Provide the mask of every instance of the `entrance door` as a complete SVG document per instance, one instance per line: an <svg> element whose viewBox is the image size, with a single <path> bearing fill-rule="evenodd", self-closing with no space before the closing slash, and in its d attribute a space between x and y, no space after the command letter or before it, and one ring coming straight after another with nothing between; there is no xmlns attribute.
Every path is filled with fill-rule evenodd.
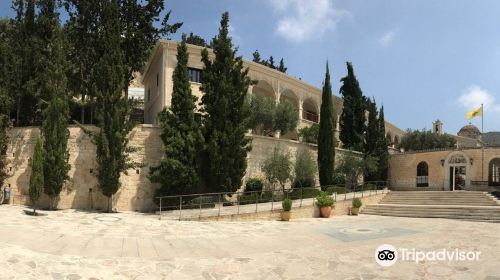
<svg viewBox="0 0 500 280"><path fill-rule="evenodd" d="M457 190L463 190L465 189L466 175L466 166L450 166L450 190L454 191Z"/></svg>

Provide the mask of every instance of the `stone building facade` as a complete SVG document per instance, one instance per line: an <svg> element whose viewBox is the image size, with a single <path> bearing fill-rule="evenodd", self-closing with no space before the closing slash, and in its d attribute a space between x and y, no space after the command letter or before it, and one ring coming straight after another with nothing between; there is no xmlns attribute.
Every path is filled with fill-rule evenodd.
<svg viewBox="0 0 500 280"><path fill-rule="evenodd" d="M255 85L249 87L249 93L273 98L277 102L288 101L295 107L300 120L297 129L319 122L321 101L321 89L313 86L299 79L257 63L243 59L243 65L249 69L249 75L251 79L257 81ZM177 42L161 40L155 47L144 71L143 80L145 91L144 120L146 124L158 124L158 113L164 108L170 106L173 87L172 76L177 63ZM200 80L204 66L201 60L202 47L187 44L189 56L188 65L191 78L191 88L194 95L200 99L203 94L200 90ZM404 131L386 121L386 132L392 143L397 143L402 138ZM342 99L333 95L334 111L337 116L337 130L339 127L338 123L342 110ZM274 135L275 138L294 140L300 140L295 130L284 135Z"/></svg>

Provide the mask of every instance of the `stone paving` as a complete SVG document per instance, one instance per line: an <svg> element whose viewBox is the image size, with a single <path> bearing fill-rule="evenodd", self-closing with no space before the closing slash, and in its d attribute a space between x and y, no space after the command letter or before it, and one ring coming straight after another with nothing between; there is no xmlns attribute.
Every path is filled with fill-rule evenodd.
<svg viewBox="0 0 500 280"><path fill-rule="evenodd" d="M105 214L69 210L46 212L48 216L36 217L25 215L22 207L2 205L0 209L0 279L489 279L500 279L499 224L495 224L435 219L423 219L369 216L336 216L330 219L297 219L290 222L268 221L242 222L198 222L159 220L157 215L134 213ZM456 249L481 251L480 261L456 261L398 262L392 267L380 267L374 260L375 249L382 244L390 244L396 247L414 248L418 250Z"/></svg>

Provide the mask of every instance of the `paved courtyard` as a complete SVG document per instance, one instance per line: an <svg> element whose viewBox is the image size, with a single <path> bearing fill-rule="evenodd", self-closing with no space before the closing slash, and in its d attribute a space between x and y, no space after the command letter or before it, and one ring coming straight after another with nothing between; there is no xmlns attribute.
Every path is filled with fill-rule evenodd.
<svg viewBox="0 0 500 280"><path fill-rule="evenodd" d="M136 213L103 214L69 210L49 212L43 217L33 217L23 214L23 207L2 205L0 209L0 279L489 279L500 279L500 237L500 224L495 224L433 219L417 219L375 216L337 216L330 219L300 219L289 222L269 221L241 222L197 222L158 220L158 216ZM391 267L381 267L374 261L375 249L382 244L390 244L397 248L407 248L426 251L442 249L481 251L480 261L429 261L418 263L407 261L399 261Z"/></svg>

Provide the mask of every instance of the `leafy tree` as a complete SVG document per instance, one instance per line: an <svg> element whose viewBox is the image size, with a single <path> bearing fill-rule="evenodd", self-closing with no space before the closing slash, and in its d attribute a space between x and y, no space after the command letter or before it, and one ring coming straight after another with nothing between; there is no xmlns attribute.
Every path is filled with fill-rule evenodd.
<svg viewBox="0 0 500 280"><path fill-rule="evenodd" d="M207 45L205 41L202 37L195 34L194 35L192 31L186 39L186 43L189 44L195 45L203 47L206 47Z"/></svg>
<svg viewBox="0 0 500 280"><path fill-rule="evenodd" d="M352 152L348 152L342 156L336 170L337 173L345 174L346 187L352 188L357 186L358 180L362 175L368 173L373 172L377 170L377 162L375 158L371 156L362 157L360 156L355 156Z"/></svg>
<svg viewBox="0 0 500 280"><path fill-rule="evenodd" d="M9 63L10 67L9 76L9 85L7 89L15 98L15 113L16 125L35 125L39 120L38 100L36 94L37 90L36 73L37 73L38 41L36 22L35 4L35 0L14 0L12 6L17 16L11 22L12 27L9 38L10 44L12 49L11 56Z"/></svg>
<svg viewBox="0 0 500 280"><path fill-rule="evenodd" d="M132 150L127 148L128 140L127 136L132 128L132 124L129 120L130 108L127 98L122 94L124 87L124 61L122 57L124 54L120 46L121 29L119 20L120 16L118 2L109 0L102 2L101 25L97 48L100 52L100 59L95 68L96 76L95 82L97 91L97 125L100 130L94 137L97 147L97 173L98 185L103 193L108 199L108 212L112 211L112 197L118 190L120 186L119 180L121 173L135 166L130 160L128 153Z"/></svg>
<svg viewBox="0 0 500 280"><path fill-rule="evenodd" d="M65 64L59 19L56 9L56 0L40 0L37 4L40 12L38 17L39 35L40 44L47 46L41 50L38 64L42 66L41 70L38 75L39 85L39 95L47 99L49 103L43 114L42 134L44 139L43 144L43 171L45 186L44 191L51 199L50 209L55 209L55 201L62 189L64 182L69 178L67 174L70 168L68 163L69 155L67 144L69 136L69 132L67 128L68 122L68 100L66 94L66 79L64 65Z"/></svg>
<svg viewBox="0 0 500 280"><path fill-rule="evenodd" d="M239 188L247 166L246 157L250 147L249 139L245 139L246 125L249 114L246 97L251 80L248 76L248 69L244 69L242 58L237 56L228 33L229 14L225 12L222 16L219 33L212 42L214 58L210 58L207 49L202 50L202 60L205 66L201 89L204 93L202 100L203 121L205 142L205 168L206 182L212 191L234 191Z"/></svg>
<svg viewBox="0 0 500 280"><path fill-rule="evenodd" d="M343 97L343 110L340 119L340 139L344 147L348 149L352 149L358 151L363 151L364 146L365 116L365 111L362 91L357 80L351 63L347 61L347 69L348 71L347 76L341 79L342 85L340 89L340 93Z"/></svg>
<svg viewBox="0 0 500 280"><path fill-rule="evenodd" d="M377 142L375 154L378 156L377 169L378 167L378 175L377 180L387 180L388 176L389 161L388 142L386 136L385 130L385 126L384 107L382 106L379 113L378 122L379 127L378 132Z"/></svg>
<svg viewBox="0 0 500 280"><path fill-rule="evenodd" d="M451 136L446 134L440 135L442 134L433 133L429 130L412 130L408 129L402 139L400 145L405 151L415 151L432 149L447 148L454 147L456 140Z"/></svg>
<svg viewBox="0 0 500 280"><path fill-rule="evenodd" d="M274 57L272 56L270 56L267 62L267 66L271 68L272 69L276 69L275 63L274 61Z"/></svg>
<svg viewBox="0 0 500 280"><path fill-rule="evenodd" d="M252 61L257 63L261 63L261 58L260 54L258 50L255 50L253 53L253 59Z"/></svg>
<svg viewBox="0 0 500 280"><path fill-rule="evenodd" d="M254 95L250 95L249 98L248 104L250 111L250 115L247 123L247 127L253 129L255 134L264 135L268 135L279 131L283 134L295 130L298 124L298 115L294 107L291 103L286 101L276 104L273 98Z"/></svg>
<svg viewBox="0 0 500 280"><path fill-rule="evenodd" d="M322 93L322 101L320 111L321 118L320 118L318 138L318 158L319 180L321 186L333 185L333 178L335 159L335 115L333 111L332 89L331 88L329 67L327 62L325 78Z"/></svg>
<svg viewBox="0 0 500 280"><path fill-rule="evenodd" d="M293 168L289 153L286 153L277 147L273 147L273 153L263 162L262 169L267 179L273 186L273 187L277 184L279 184L283 192L285 191L285 185L288 181L292 179L292 168Z"/></svg>
<svg viewBox="0 0 500 280"><path fill-rule="evenodd" d="M287 69L287 67L285 67L284 61L282 57L279 63L279 65L277 69L277 70L283 73L286 73Z"/></svg>
<svg viewBox="0 0 500 280"><path fill-rule="evenodd" d="M188 71L188 56L185 35L183 39L177 48L177 65L173 74L173 83L172 102L171 107L161 113L160 118L163 131L162 137L165 145L165 156L161 161L159 165L151 168L150 177L152 182L161 184L161 188L157 191L156 196L161 196L194 193L200 181L199 179L197 165L197 156L199 152L199 146L203 143L199 125L195 120L195 115L194 111L197 98L192 95Z"/></svg>
<svg viewBox="0 0 500 280"><path fill-rule="evenodd" d="M318 138L320 126L320 125L315 123L310 126L299 129L299 136L300 136L304 139L302 139L304 142L317 144L318 142Z"/></svg>
<svg viewBox="0 0 500 280"><path fill-rule="evenodd" d="M309 149L301 149L297 151L295 162L294 169L295 176L294 187L300 187L298 188L306 187L310 187L314 186L316 173L317 173L317 166L312 154Z"/></svg>
<svg viewBox="0 0 500 280"><path fill-rule="evenodd" d="M286 101L282 101L276 106L275 117L275 125L274 130L279 131L283 135L290 131L294 131L298 125L299 117L297 112L294 107L290 102Z"/></svg>
<svg viewBox="0 0 500 280"><path fill-rule="evenodd" d="M37 203L44 189L43 158L43 150L42 143L40 138L38 138L35 147L33 157L30 163L31 167L31 172L29 184L29 196L32 202L33 208L33 212L36 216Z"/></svg>
<svg viewBox="0 0 500 280"><path fill-rule="evenodd" d="M12 50L10 47L10 42L9 37L12 30L12 26L8 20L0 20L0 71L5 74L0 76L0 185L3 185L4 181L7 176L6 169L7 162L6 161L6 154L8 142L8 129L10 125L9 115L12 104L12 99L8 93L8 89L10 85L9 62L12 56Z"/></svg>
<svg viewBox="0 0 500 280"><path fill-rule="evenodd" d="M81 98L80 107L80 123L86 123L85 110L86 106L90 107L91 115L88 122L93 123L93 112L94 108L93 103L96 94L93 80L94 68L99 59L97 50L95 49L98 40L99 16L102 5L101 0L66 0L64 4L69 17L64 28L68 43L67 57L72 63L68 64L67 73L68 82L69 89L73 96Z"/></svg>
<svg viewBox="0 0 500 280"><path fill-rule="evenodd" d="M134 0L119 0L120 18L120 30L121 46L123 54L124 92L127 97L129 84L134 78L133 73L142 71L145 63L149 57L153 48L158 40L162 37L176 32L182 25L182 23L177 23L169 24L168 21L172 11L168 11L162 19L160 24L157 24L159 18L164 9L164 0L151 0L146 2Z"/></svg>

